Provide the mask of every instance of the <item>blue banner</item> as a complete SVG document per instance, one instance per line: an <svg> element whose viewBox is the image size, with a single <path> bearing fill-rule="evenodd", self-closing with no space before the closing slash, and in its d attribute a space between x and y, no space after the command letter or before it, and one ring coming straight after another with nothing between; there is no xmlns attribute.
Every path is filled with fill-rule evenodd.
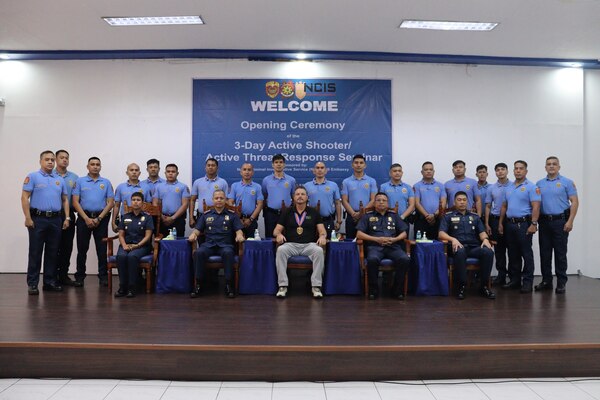
<svg viewBox="0 0 600 400"><path fill-rule="evenodd" d="M379 185L387 180L391 157L391 80L324 79L303 80L281 79L200 79L193 82L193 131L192 162L194 180L205 175L204 168L205 160L211 156L219 161L219 175L231 184L241 179L239 172L242 163L252 163L255 171L254 181L261 183L263 178L272 173L271 157L280 152L286 157L286 173L294 177L298 183L304 183L314 178L311 169L317 161L323 161L329 169L327 178L341 184L342 180L352 174L351 164L354 154L363 154L367 162L366 174L376 179Z"/></svg>

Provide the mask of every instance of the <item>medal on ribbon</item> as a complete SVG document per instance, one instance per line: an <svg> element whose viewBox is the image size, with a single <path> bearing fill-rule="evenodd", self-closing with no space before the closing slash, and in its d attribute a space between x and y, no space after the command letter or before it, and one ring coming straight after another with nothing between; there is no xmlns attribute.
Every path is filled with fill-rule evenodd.
<svg viewBox="0 0 600 400"><path fill-rule="evenodd" d="M305 219L307 214L305 210L301 215L299 215L296 213L294 213L295 219L298 225L298 226L296 229L297 234L300 235L304 232L303 231L302 225Z"/></svg>

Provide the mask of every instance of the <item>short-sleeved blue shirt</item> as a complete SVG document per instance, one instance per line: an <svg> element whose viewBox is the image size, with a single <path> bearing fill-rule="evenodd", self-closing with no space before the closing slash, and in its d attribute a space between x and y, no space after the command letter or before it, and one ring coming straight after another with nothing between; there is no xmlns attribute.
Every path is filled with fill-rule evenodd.
<svg viewBox="0 0 600 400"><path fill-rule="evenodd" d="M157 186L153 194L153 198L157 198L161 201L162 211L163 214L171 216L182 206L182 202L184 198L191 198L190 190L187 185L176 180L174 183L166 181L158 185ZM185 213L183 215L185 218Z"/></svg>
<svg viewBox="0 0 600 400"><path fill-rule="evenodd" d="M507 206L506 216L510 218L519 218L528 216L532 214L532 207L531 203L536 201L541 202L541 196L538 187L526 178L524 181L517 185L514 183L508 185L505 191L505 199Z"/></svg>
<svg viewBox="0 0 600 400"><path fill-rule="evenodd" d="M473 208L475 201L476 196L480 196L480 192L478 188L477 181L471 178L466 177L462 180L458 181L455 179L450 180L445 183L445 188L447 196L448 208L454 207L454 197L457 192L463 191L467 194L468 204L467 206L469 210Z"/></svg>
<svg viewBox="0 0 600 400"><path fill-rule="evenodd" d="M133 211L128 213L124 214L119 224L119 230L125 231L125 242L128 244L137 244L144 238L147 230L154 231L154 225L152 216L144 212L140 212L137 217ZM151 247L153 241L149 241L145 246Z"/></svg>
<svg viewBox="0 0 600 400"><path fill-rule="evenodd" d="M100 176L95 180L88 175L87 175L78 179L72 193L79 196L79 202L83 210L93 212L100 212L105 208L108 198L114 198L114 194L112 185L109 180Z"/></svg>
<svg viewBox="0 0 600 400"><path fill-rule="evenodd" d="M408 226L400 217L398 213L386 211L383 215L375 211L372 211L362 216L356 227L357 231L363 232L371 236L380 237L395 237L408 230ZM401 244L396 241L392 246L401 246Z"/></svg>
<svg viewBox="0 0 600 400"><path fill-rule="evenodd" d="M485 204L491 204L490 214L499 217L501 212L502 204L505 198L505 191L508 186L512 184L511 180L507 180L507 182L503 184L499 181L489 186L489 187L486 193Z"/></svg>
<svg viewBox="0 0 600 400"><path fill-rule="evenodd" d="M411 186L403 182L397 185L393 184L391 180L381 185L380 191L387 194L390 208L394 208L397 202L398 204L398 214L401 215L408 207L408 203L410 198L414 198L414 192Z"/></svg>
<svg viewBox="0 0 600 400"><path fill-rule="evenodd" d="M264 197L267 201L267 207L275 209L280 209L282 205L282 201L284 201L286 207L290 207L293 194L296 184L296 179L286 174L284 174L282 178L278 178L273 174L272 174L265 177L262 182L262 192Z"/></svg>
<svg viewBox="0 0 600 400"><path fill-rule="evenodd" d="M201 215L194 228L204 233L206 240L203 245L210 247L218 247L233 246L236 231L243 229L243 225L239 217L234 213L226 209L219 213L215 210L211 209Z"/></svg>
<svg viewBox="0 0 600 400"><path fill-rule="evenodd" d="M236 206L242 201L242 213L245 215L250 216L256 208L257 201L264 199L261 186L257 183L252 181L246 185L243 181L239 181L232 184L231 188L227 196L229 199L233 199Z"/></svg>
<svg viewBox="0 0 600 400"><path fill-rule="evenodd" d="M360 179L353 175L343 180L342 184L341 195L347 195L349 203L353 210L358 211L360 207L361 200L363 205L365 208L370 201L371 194L377 193L378 189L375 179L365 174Z"/></svg>
<svg viewBox="0 0 600 400"><path fill-rule="evenodd" d="M306 188L308 195L308 205L315 208L319 202L319 212L322 217L328 217L333 215L336 213L335 202L341 200L340 190L338 186L335 182L325 179L324 183L317 183L315 178L311 181L307 182L304 186Z"/></svg>
<svg viewBox="0 0 600 400"><path fill-rule="evenodd" d="M49 174L40 169L27 175L23 184L23 190L31 193L30 198L30 207L43 211L59 212L62 208L62 195L68 194L64 181L59 175L52 173Z"/></svg>
<svg viewBox="0 0 600 400"><path fill-rule="evenodd" d="M79 177L78 175L68 170L66 172L63 176L55 169L53 173L63 178L67 191L67 195L70 207L71 205L72 207L72 192L77 180Z"/></svg>
<svg viewBox="0 0 600 400"><path fill-rule="evenodd" d="M536 185L540 189L541 195L541 214L555 215L563 213L570 208L570 202L569 198L573 196L577 196L577 190L573 181L559 174L554 180L547 177L538 181Z"/></svg>
<svg viewBox="0 0 600 400"><path fill-rule="evenodd" d="M205 176L206 177L199 178L195 180L192 186L191 191L191 196L197 196L198 204L198 209L202 212L203 205L203 201L205 201L207 206L213 206L213 194L215 190L223 190L226 194L228 191L228 183L224 179L217 176L213 179L211 179Z"/></svg>
<svg viewBox="0 0 600 400"><path fill-rule="evenodd" d="M415 197L419 199L422 207L430 214L434 214L439 208L441 199L446 198L446 194L444 184L435 180L429 183L422 180L414 184Z"/></svg>

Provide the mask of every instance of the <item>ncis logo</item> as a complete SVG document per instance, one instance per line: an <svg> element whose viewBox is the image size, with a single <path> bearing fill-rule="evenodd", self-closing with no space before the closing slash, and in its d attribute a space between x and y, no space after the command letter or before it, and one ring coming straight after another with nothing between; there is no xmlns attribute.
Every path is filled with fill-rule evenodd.
<svg viewBox="0 0 600 400"><path fill-rule="evenodd" d="M293 112L300 111L334 112L338 111L338 101L301 101L308 96L336 96L336 83L332 82L312 82L308 83L301 81L290 81L269 81L265 83L265 94L271 99L277 99L290 100L289 102L279 101L251 101L251 107L253 112L285 112L289 111Z"/></svg>

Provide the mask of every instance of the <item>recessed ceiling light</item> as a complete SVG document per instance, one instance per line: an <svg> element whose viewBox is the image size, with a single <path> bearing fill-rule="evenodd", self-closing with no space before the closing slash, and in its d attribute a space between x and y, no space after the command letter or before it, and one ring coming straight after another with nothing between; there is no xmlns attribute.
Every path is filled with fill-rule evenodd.
<svg viewBox="0 0 600 400"><path fill-rule="evenodd" d="M11 58L9 54L2 53L1 55L0 53L0 59L5 60L9 60Z"/></svg>
<svg viewBox="0 0 600 400"><path fill-rule="evenodd" d="M102 17L102 19L112 26L132 26L155 25L200 25L205 23L200 16L157 16L155 17Z"/></svg>
<svg viewBox="0 0 600 400"><path fill-rule="evenodd" d="M415 20L403 20L399 28L414 29L445 30L472 31L489 31L495 28L499 24L494 22L468 22L446 21L437 21Z"/></svg>

